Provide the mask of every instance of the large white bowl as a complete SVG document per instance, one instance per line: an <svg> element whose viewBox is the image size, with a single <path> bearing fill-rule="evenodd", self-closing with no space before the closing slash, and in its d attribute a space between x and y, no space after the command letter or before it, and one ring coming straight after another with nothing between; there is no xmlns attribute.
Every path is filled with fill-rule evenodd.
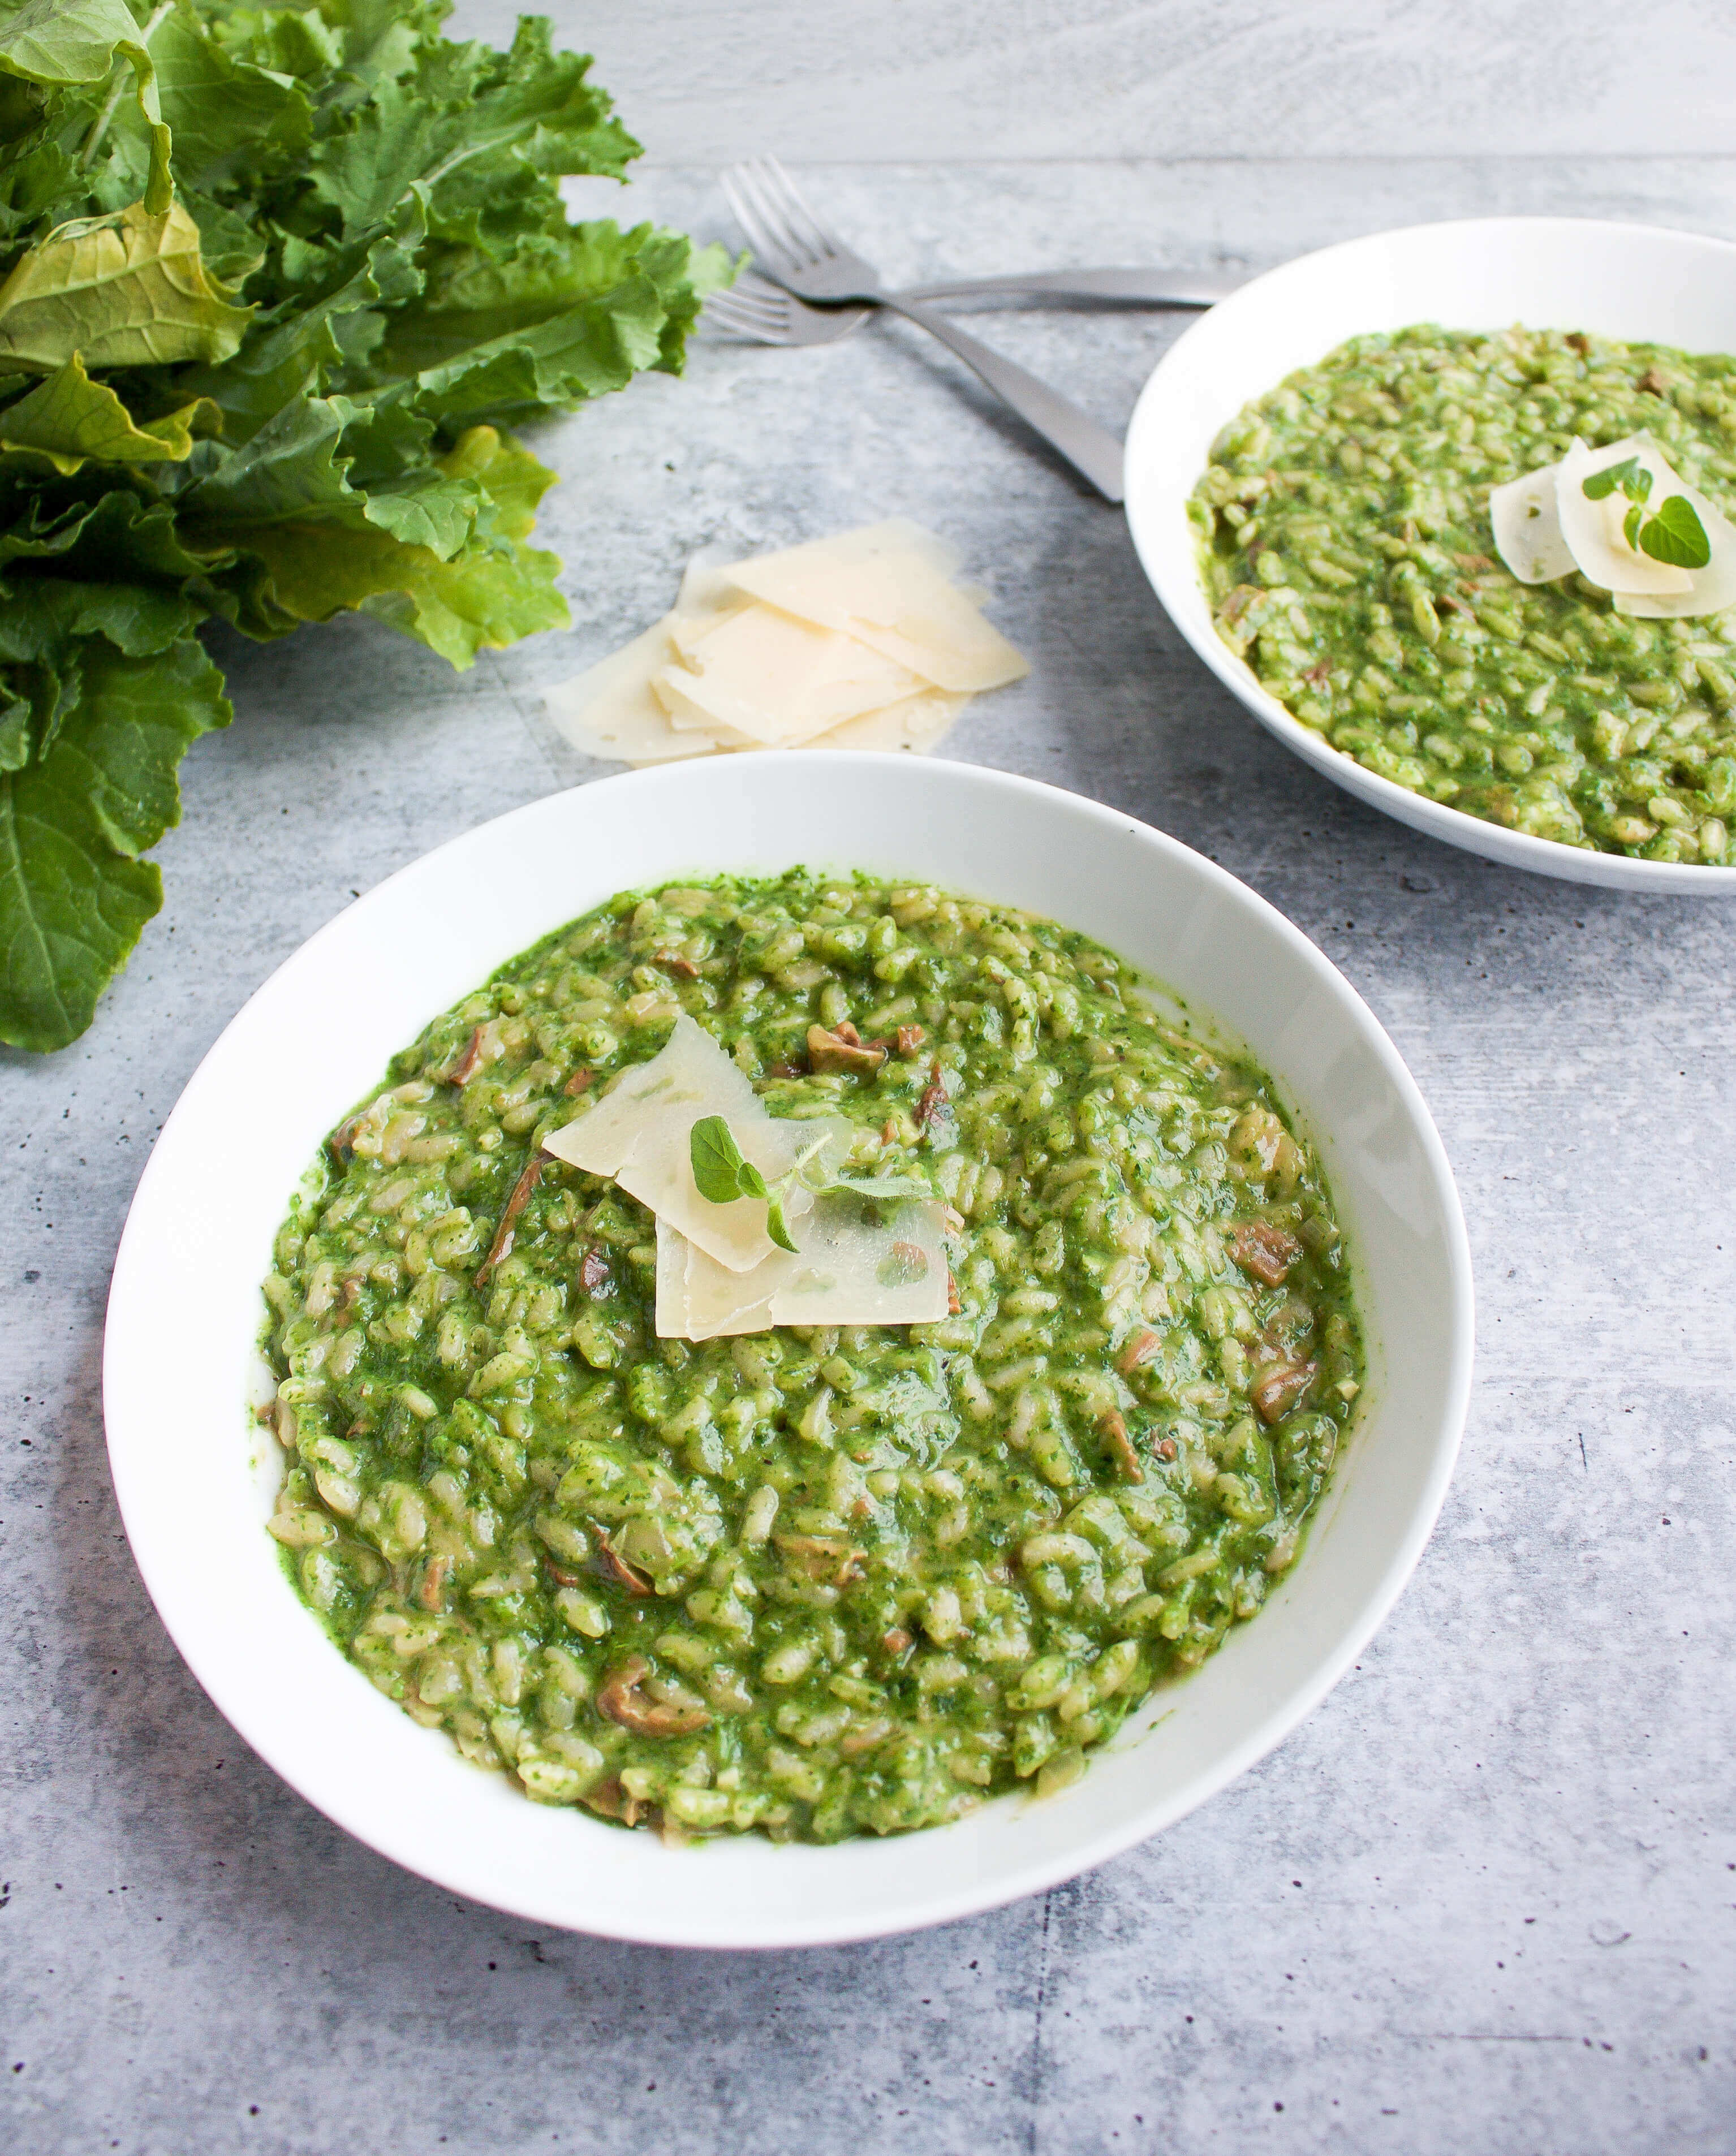
<svg viewBox="0 0 1736 2156"><path fill-rule="evenodd" d="M1184 511L1218 431L1246 405L1351 337L1426 321L1460 329L1496 329L1516 323L1667 343L1692 352L1736 352L1736 245L1689 234L1603 221L1503 217L1444 223L1381 233L1307 254L1254 280L1200 317L1165 355L1144 388L1131 422L1126 451L1127 509L1137 551L1160 600L1200 658L1276 737L1333 783L1414 828L1487 858L1569 880L1637 891L1726 896L1736 891L1736 868L1656 862L1589 851L1505 829L1418 795L1361 767L1296 720L1218 636L1198 572L1195 536Z"/></svg>
<svg viewBox="0 0 1736 2156"><path fill-rule="evenodd" d="M146 1168L120 1250L109 1307L104 1391L112 1473L131 1546L162 1620L209 1694L244 1737L310 1801L376 1849L450 1888L540 1922L646 1941L716 1948L835 1942L941 1922L1038 1889L1107 1858L1189 1811L1277 1743L1349 1666L1393 1602L1422 1549L1446 1489L1465 1415L1473 1340L1470 1257L1448 1163L1422 1100L1390 1042L1349 985L1294 927L1220 868L1123 814L1035 783L971 767L870 755L759 754L618 777L550 798L485 825L405 869L342 914L284 965L234 1019L187 1086ZM429 1019L541 936L622 889L707 871L777 871L799 862L906 875L1035 911L1099 937L1251 1046L1317 1141L1356 1256L1371 1356L1365 1410L1302 1559L1254 1623L1240 1627L1196 1677L1163 1694L1074 1788L1045 1802L1007 1799L949 1828L820 1849L741 1839L678 1851L572 1810L542 1808L461 1761L443 1734L419 1730L337 1653L290 1588L264 1527L277 1463L247 1411L271 1237L322 1136Z"/></svg>

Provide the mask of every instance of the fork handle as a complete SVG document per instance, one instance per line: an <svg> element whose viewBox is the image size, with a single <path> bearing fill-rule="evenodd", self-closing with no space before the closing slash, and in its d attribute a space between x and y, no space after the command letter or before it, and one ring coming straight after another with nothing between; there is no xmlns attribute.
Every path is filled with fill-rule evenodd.
<svg viewBox="0 0 1736 2156"><path fill-rule="evenodd" d="M1131 304L1206 306L1227 296L1247 280L1244 273L1209 268L1175 269L1115 267L1043 272L965 280L912 289L904 295L921 302L978 296L1045 296L1061 300L1097 300Z"/></svg>
<svg viewBox="0 0 1736 2156"><path fill-rule="evenodd" d="M1117 438L1083 413L1045 382L960 329L945 317L896 295L876 294L879 304L923 327L970 367L1009 407L1017 412L1108 501L1119 504L1124 499L1122 444Z"/></svg>

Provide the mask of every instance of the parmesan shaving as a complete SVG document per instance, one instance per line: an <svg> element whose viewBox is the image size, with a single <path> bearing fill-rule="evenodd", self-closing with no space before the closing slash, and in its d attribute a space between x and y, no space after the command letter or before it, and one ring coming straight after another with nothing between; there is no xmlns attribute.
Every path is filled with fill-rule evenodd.
<svg viewBox="0 0 1736 2156"><path fill-rule="evenodd" d="M948 1314L949 1295L942 1208L937 1201L908 1201L896 1208L876 1208L860 1199L840 1193L820 1197L794 1232L800 1248L794 1255L778 1250L747 1273L726 1270L659 1217L655 1328L659 1335L697 1340L768 1330L775 1325L902 1325L939 1321Z"/></svg>
<svg viewBox="0 0 1736 2156"><path fill-rule="evenodd" d="M1029 670L1027 661L984 619L970 598L950 583L932 558L899 538L890 538L879 547L826 550L826 542L727 567L721 572L738 588L778 608L855 637L937 687L957 692L975 693L1020 679Z"/></svg>
<svg viewBox="0 0 1736 2156"><path fill-rule="evenodd" d="M1577 565L1562 531L1556 495L1557 467L1553 465L1491 490L1489 507L1496 551L1518 582L1530 585L1552 581L1572 572Z"/></svg>
<svg viewBox="0 0 1736 2156"><path fill-rule="evenodd" d="M624 1072L592 1108L545 1139L542 1150L588 1173L612 1178L722 1268L740 1274L760 1264L778 1248L767 1234L765 1202L745 1198L719 1204L703 1199L693 1180L690 1146L693 1124L711 1115L724 1116L742 1154L769 1181L786 1174L816 1137L829 1134L832 1125L772 1118L744 1075L704 1029L686 1014L677 1018L670 1040L658 1055ZM783 1208L793 1229L814 1202L810 1194L797 1185Z"/></svg>
<svg viewBox="0 0 1736 2156"><path fill-rule="evenodd" d="M1578 570L1588 581L1610 593L1616 612L1637 618L1679 618L1719 613L1736 603L1736 528L1700 490L1679 479L1650 436L1641 434L1592 450L1576 437L1563 460L1492 490L1489 506L1497 549L1507 566L1522 583L1540 583ZM1670 496L1682 496L1697 515L1710 550L1707 564L1692 569L1655 559L1629 539L1625 526L1636 504L1620 485L1597 500L1584 495L1584 481L1599 472L1632 461L1651 481L1641 509L1644 518L1654 516Z"/></svg>
<svg viewBox="0 0 1736 2156"><path fill-rule="evenodd" d="M654 692L678 726L685 711L769 746L793 746L845 721L907 698L925 685L918 676L848 635L815 626L770 606L751 606L731 614L717 629L691 641L688 662L661 669L651 680Z"/></svg>
<svg viewBox="0 0 1736 2156"><path fill-rule="evenodd" d="M891 520L753 559L731 562L709 549L690 560L674 610L631 644L547 696L549 712L565 737L587 752L645 767L687 757L773 747L845 748L925 753L938 742L973 694L1020 678L1028 665L979 612L985 593L951 583L958 559L946 544L912 523Z"/></svg>

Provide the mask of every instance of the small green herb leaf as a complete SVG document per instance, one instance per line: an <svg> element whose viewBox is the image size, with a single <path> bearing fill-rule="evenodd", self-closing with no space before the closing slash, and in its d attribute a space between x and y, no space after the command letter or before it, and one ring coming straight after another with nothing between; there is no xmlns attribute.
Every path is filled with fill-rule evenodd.
<svg viewBox="0 0 1736 2156"><path fill-rule="evenodd" d="M1641 535L1644 516L1643 509L1636 504L1626 511L1623 523L1623 534L1629 546L1637 549L1641 544Z"/></svg>
<svg viewBox="0 0 1736 2156"><path fill-rule="evenodd" d="M845 1189L871 1202L890 1204L932 1199L935 1194L928 1183L920 1177L891 1173L871 1175L845 1174L835 1175L825 1187L831 1189Z"/></svg>
<svg viewBox="0 0 1736 2156"><path fill-rule="evenodd" d="M795 1254L798 1248L790 1234L783 1210L783 1199L786 1194L788 1178L783 1178L768 1192L767 1233L774 1244L788 1253Z"/></svg>
<svg viewBox="0 0 1736 2156"><path fill-rule="evenodd" d="M1582 492L1585 498L1595 501L1606 499L1620 488L1626 491L1626 483L1640 469L1637 457L1631 457L1620 463L1606 467L1586 478L1582 483ZM1648 487L1650 476L1646 474Z"/></svg>
<svg viewBox="0 0 1736 2156"><path fill-rule="evenodd" d="M713 1204L727 1204L744 1195L763 1194L763 1183L758 1194L743 1188L741 1173L747 1166L724 1117L713 1115L695 1122L690 1136L690 1156L694 1181L701 1196Z"/></svg>
<svg viewBox="0 0 1736 2156"><path fill-rule="evenodd" d="M767 1198L769 1194L768 1186L760 1171L752 1163L744 1160L737 1172L738 1185L742 1194L758 1198Z"/></svg>
<svg viewBox="0 0 1736 2156"><path fill-rule="evenodd" d="M1710 542L1703 526L1692 503L1683 495L1667 497L1639 532L1638 548L1652 558L1669 565L1692 569L1706 567L1711 560Z"/></svg>

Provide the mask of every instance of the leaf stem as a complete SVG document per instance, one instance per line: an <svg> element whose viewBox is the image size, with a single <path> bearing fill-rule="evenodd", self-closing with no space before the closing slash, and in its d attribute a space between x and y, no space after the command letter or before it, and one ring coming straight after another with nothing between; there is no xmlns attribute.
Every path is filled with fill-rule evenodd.
<svg viewBox="0 0 1736 2156"><path fill-rule="evenodd" d="M89 167L127 86L124 73L117 79L82 146L80 158L80 165ZM145 24L139 38L140 47L148 49L149 39L174 5L174 0L162 0ZM123 64L130 69L133 64L129 60Z"/></svg>

